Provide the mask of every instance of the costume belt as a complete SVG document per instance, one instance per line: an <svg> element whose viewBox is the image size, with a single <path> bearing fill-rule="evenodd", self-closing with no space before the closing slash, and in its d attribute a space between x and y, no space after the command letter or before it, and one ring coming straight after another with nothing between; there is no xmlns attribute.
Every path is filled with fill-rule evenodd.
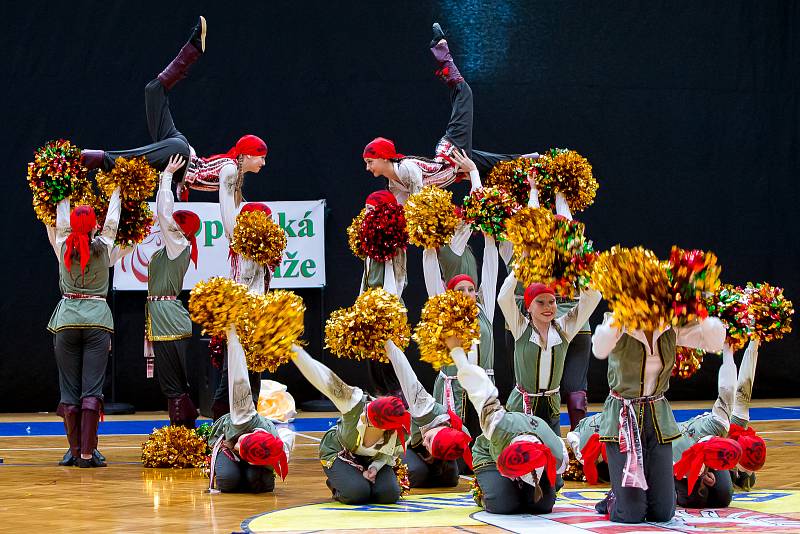
<svg viewBox="0 0 800 534"><path fill-rule="evenodd" d="M551 390L540 389L535 393L530 393L525 390L521 384L516 384L515 389L521 394L523 402L523 412L527 415L533 415L533 410L531 400L532 397L549 397L559 392L560 390L560 385Z"/></svg>
<svg viewBox="0 0 800 534"><path fill-rule="evenodd" d="M148 295L147 297L147 301L173 301L177 300L177 296L164 296Z"/></svg>
<svg viewBox="0 0 800 534"><path fill-rule="evenodd" d="M64 293L61 297L65 299L76 300L101 300L105 301L106 299L105 297L98 295L92 295L77 293Z"/></svg>
<svg viewBox="0 0 800 534"><path fill-rule="evenodd" d="M455 413L456 411L454 400L454 395L452 387L452 382L458 380L457 376L453 376L447 375L442 371L439 372L440 376L444 381L444 404L447 409Z"/></svg>
<svg viewBox="0 0 800 534"><path fill-rule="evenodd" d="M653 396L630 398L625 398L612 389L609 394L613 398L621 401L622 405L619 415L619 453L626 453L626 462L623 470L622 487L633 487L648 490L648 485L644 475L643 458L640 429L636 412L636 408L644 404L651 404L664 399L664 394Z"/></svg>

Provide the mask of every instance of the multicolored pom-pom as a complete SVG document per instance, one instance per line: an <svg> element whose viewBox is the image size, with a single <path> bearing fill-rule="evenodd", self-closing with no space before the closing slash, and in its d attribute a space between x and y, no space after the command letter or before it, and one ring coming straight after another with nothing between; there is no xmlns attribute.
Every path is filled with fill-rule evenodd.
<svg viewBox="0 0 800 534"><path fill-rule="evenodd" d="M506 221L521 207L510 194L503 190L495 187L483 187L475 190L465 198L463 204L465 221L470 223L473 229L484 232L498 240L505 240Z"/></svg>
<svg viewBox="0 0 800 534"><path fill-rule="evenodd" d="M247 287L226 278L218 277L214 277L199 282L191 289L189 304L189 310L192 321L202 326L204 332L218 336L223 336L230 325L234 325L238 317L244 312L247 305Z"/></svg>
<svg viewBox="0 0 800 534"><path fill-rule="evenodd" d="M134 201L144 201L151 197L155 191L158 180L158 173L153 166L149 164L144 156L129 158L120 157L116 159L114 168L109 171L99 171L96 177L97 184L103 193L109 198L117 186L121 187L120 195L122 199Z"/></svg>
<svg viewBox="0 0 800 534"><path fill-rule="evenodd" d="M462 346L467 352L473 344L480 339L480 327L478 319L478 308L476 302L462 293L454 290L448 290L427 300L423 308L420 321L414 331L413 338L419 346L420 352L420 360L431 364L435 370L453 364L449 349L446 343L448 337L454 336L462 339Z"/></svg>
<svg viewBox="0 0 800 534"><path fill-rule="evenodd" d="M477 479L477 476L473 476L470 480L470 491L475 502L479 507L484 507L483 497L484 497L483 491Z"/></svg>
<svg viewBox="0 0 800 534"><path fill-rule="evenodd" d="M517 159L499 162L490 170L485 181L484 185L488 187L496 187L505 191L521 206L526 206L530 195L530 186L528 180L529 175L532 171L535 160L528 158L517 158Z"/></svg>
<svg viewBox="0 0 800 534"><path fill-rule="evenodd" d="M782 288L764 282L755 284L748 283L744 290L748 301L747 313L750 318L751 339L756 339L763 343L779 339L791 331L791 317L794 311L792 302L784 297Z"/></svg>
<svg viewBox="0 0 800 534"><path fill-rule="evenodd" d="M287 233L265 213L261 211L240 212L237 216L230 247L238 254L248 258L259 264L273 269L280 263L287 244Z"/></svg>
<svg viewBox="0 0 800 534"><path fill-rule="evenodd" d="M687 379L694 375L701 367L705 353L703 350L681 346L678 346L676 352L676 359L672 371L671 376L683 379Z"/></svg>
<svg viewBox="0 0 800 534"><path fill-rule="evenodd" d="M726 284L721 286L715 294L706 298L705 304L709 315L717 317L722 321L726 328L726 342L734 352L741 349L747 344L750 334L749 317L747 313L747 298L742 288Z"/></svg>
<svg viewBox="0 0 800 534"><path fill-rule="evenodd" d="M86 180L88 171L81 163L81 150L66 139L51 140L34 152L34 161L29 163L27 169L27 182L33 194L32 204L38 219L48 225L55 226L55 207L60 201L70 197L76 191L82 188Z"/></svg>
<svg viewBox="0 0 800 534"><path fill-rule="evenodd" d="M411 195L404 205L410 244L424 248L438 248L449 242L452 237L459 222L454 210L451 192L435 186L426 186L420 191Z"/></svg>
<svg viewBox="0 0 800 534"><path fill-rule="evenodd" d="M375 261L385 262L393 258L397 253L398 249L406 249L409 238L403 206L395 203L385 203L366 211L359 233L360 249L364 251L365 255Z"/></svg>
<svg viewBox="0 0 800 534"><path fill-rule="evenodd" d="M194 430L181 426L166 426L159 429L155 429L149 436L146 442L142 444L142 462L144 467L153 468L195 468L204 467L206 460L206 441Z"/></svg>
<svg viewBox="0 0 800 534"><path fill-rule="evenodd" d="M598 189L598 184L593 175L591 166L586 158L572 150L555 148L549 150L533 163L537 186L539 190L539 199L542 205L549 206L554 202L555 193L562 192L572 213L583 211L593 203Z"/></svg>
<svg viewBox="0 0 800 534"><path fill-rule="evenodd" d="M360 360L365 359L388 363L384 345L390 338L399 348L404 349L408 346L411 331L407 318L407 311L397 296L390 293L381 288L368 290L360 295L353 306L334 311L327 320L325 328L325 347L338 357Z"/></svg>
<svg viewBox="0 0 800 534"><path fill-rule="evenodd" d="M142 242L147 238L154 223L154 216L149 206L148 202L130 199L122 199L121 204L120 217L118 230L116 235L115 244L124 247L133 246Z"/></svg>
<svg viewBox="0 0 800 534"><path fill-rule="evenodd" d="M719 274L721 269L717 264L717 257L712 253L699 250L685 250L672 246L670 257L665 267L670 285L670 292L672 296L672 307L671 322L673 326L682 326L692 321L708 317L708 311L706 305L707 297L717 291L720 287Z"/></svg>
<svg viewBox="0 0 800 534"><path fill-rule="evenodd" d="M574 297L576 291L588 286L594 261L596 260L597 254L594 250L592 241L585 237L583 223L556 216L556 221L553 239L555 250L555 259L553 269L553 280L552 284L557 293L564 296Z"/></svg>
<svg viewBox="0 0 800 534"><path fill-rule="evenodd" d="M304 331L304 318L305 306L302 298L290 291L282 290L275 290L263 295L248 293L246 306L236 322L236 330L245 352L248 369L257 372L269 371L274 372L281 365L291 360L293 354L292 346L298 342Z"/></svg>

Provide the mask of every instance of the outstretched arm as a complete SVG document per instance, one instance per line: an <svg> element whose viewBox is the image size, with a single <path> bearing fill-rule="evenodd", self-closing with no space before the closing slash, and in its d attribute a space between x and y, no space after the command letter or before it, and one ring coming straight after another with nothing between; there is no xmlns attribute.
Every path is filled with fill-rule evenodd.
<svg viewBox="0 0 800 534"><path fill-rule="evenodd" d="M614 348L621 337L623 333L621 329L613 325L613 318L612 314L607 312L604 316L603 323L597 326L592 337L592 351L597 359L606 359L610 353Z"/></svg>
<svg viewBox="0 0 800 534"><path fill-rule="evenodd" d="M402 390L405 398L409 405L409 411L413 417L417 418L426 415L432 411L435 403L433 398L419 381L410 364L405 354L395 345L393 341L389 340L385 343L386 353L398 378Z"/></svg>
<svg viewBox="0 0 800 534"><path fill-rule="evenodd" d="M227 331L228 361L228 388L231 422L236 425L244 424L252 419L257 413L252 397L252 392L249 380L245 353L234 326L230 326Z"/></svg>
<svg viewBox="0 0 800 534"><path fill-rule="evenodd" d="M751 401L754 379L758 357L759 341L755 340L751 340L746 349L739 370L733 408L733 415L745 421L749 421L749 406Z"/></svg>
<svg viewBox="0 0 800 534"><path fill-rule="evenodd" d="M726 343L723 348L722 355L722 364L719 370L718 377L718 396L712 409L712 416L727 429L729 428L731 412L734 400L736 377L736 366L734 361L733 352L729 345Z"/></svg>
<svg viewBox="0 0 800 534"><path fill-rule="evenodd" d="M238 185L238 171L235 165L225 165L221 170L219 177L219 198L221 217L224 230L226 237L231 240L238 210L238 206L236 202L236 192Z"/></svg>
<svg viewBox="0 0 800 534"><path fill-rule="evenodd" d="M502 419L506 412L499 400L497 389L488 376L483 368L477 365L469 363L467 356L462 347L457 346L451 350L451 355L458 369L458 381L466 391L479 416L481 429L487 439L491 437L497 425Z"/></svg>
<svg viewBox="0 0 800 534"><path fill-rule="evenodd" d="M572 340L586 323L598 305L603 295L597 290L587 288L581 290L577 305L573 308L565 315L556 320L564 331L568 341Z"/></svg>
<svg viewBox="0 0 800 534"><path fill-rule="evenodd" d="M156 198L156 213L169 260L175 260L190 244L173 218L174 204L174 198L171 189L172 177L175 172L184 166L185 162L181 156L176 154L171 157L167 166L160 176L159 189Z"/></svg>
<svg viewBox="0 0 800 534"><path fill-rule="evenodd" d="M709 317L702 321L692 323L686 326L676 328L677 339L676 345L694 348L716 353L722 351L726 334L726 330L722 322L717 317Z"/></svg>
<svg viewBox="0 0 800 534"><path fill-rule="evenodd" d="M500 308L505 318L509 330L512 334L515 340L521 337L528 325L528 320L523 316L518 307L515 300L515 291L517 283L513 270L507 277L500 289L497 301Z"/></svg>
<svg viewBox="0 0 800 534"><path fill-rule="evenodd" d="M563 193L557 192L555 196L555 200L556 214L562 216L571 221L572 219L571 211Z"/></svg>
<svg viewBox="0 0 800 534"><path fill-rule="evenodd" d="M118 230L121 213L120 187L118 186L114 191L111 196L108 207L104 224L100 234L97 238L104 244L108 252L110 258Z"/></svg>
<svg viewBox="0 0 800 534"><path fill-rule="evenodd" d="M422 254L423 272L426 289L429 298L445 292L445 287L441 275L436 249L432 248L425 248Z"/></svg>
<svg viewBox="0 0 800 534"><path fill-rule="evenodd" d="M492 236L484 233L484 248L481 272L480 293L484 311L490 323L493 323L497 294L497 281L499 265L498 252L495 240Z"/></svg>
<svg viewBox="0 0 800 534"><path fill-rule="evenodd" d="M337 375L319 361L315 360L300 346L294 345L292 349L294 353L293 361L300 371L309 382L333 402L341 413L348 413L363 397L363 391L357 387L352 387L343 382Z"/></svg>

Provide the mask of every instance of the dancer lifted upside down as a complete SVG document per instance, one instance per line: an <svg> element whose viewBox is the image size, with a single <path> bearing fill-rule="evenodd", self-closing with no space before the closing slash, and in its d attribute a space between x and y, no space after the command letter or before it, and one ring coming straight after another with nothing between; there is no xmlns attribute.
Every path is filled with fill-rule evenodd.
<svg viewBox="0 0 800 534"><path fill-rule="evenodd" d="M376 138L365 147L362 156L366 164L366 170L376 177L384 176L389 182L389 188L401 204L405 204L408 196L418 191L425 185L434 185L444 188L459 180L466 171L460 168L452 156L454 149L461 149L474 161L480 173L485 174L498 162L517 158L521 155L498 154L472 149L473 118L473 99L472 90L455 65L444 33L438 23L434 23L430 49L439 67L436 73L450 89L451 115L444 135L436 145L434 160L416 156L405 156L396 151L394 141L381 137ZM538 157L538 153L529 155Z"/></svg>
<svg viewBox="0 0 800 534"><path fill-rule="evenodd" d="M82 162L90 169L100 168L107 171L113 168L115 160L120 157L130 158L144 156L150 164L160 171L165 169L173 155L180 155L189 162L187 167L174 173L173 181L179 184L179 195L183 201L188 199L188 188L206 191L217 191L222 180L221 175L225 173L234 173L241 187L244 174L250 172L257 173L264 164L268 148L263 140L253 135L245 135L227 153L214 155L206 158L198 157L185 136L176 128L170 109L167 94L179 81L187 76L189 68L204 54L207 28L205 17L201 16L193 29L189 40L181 49L173 61L154 79L145 86L145 109L148 128L153 143L137 148L117 151L82 150Z"/></svg>

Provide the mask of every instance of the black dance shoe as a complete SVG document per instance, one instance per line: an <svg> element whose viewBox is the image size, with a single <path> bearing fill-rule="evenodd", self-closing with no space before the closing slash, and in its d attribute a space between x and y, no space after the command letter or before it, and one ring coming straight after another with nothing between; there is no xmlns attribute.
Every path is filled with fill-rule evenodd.
<svg viewBox="0 0 800 534"><path fill-rule="evenodd" d="M90 468L107 467L106 463L100 460L94 455L89 459L85 459L80 457L76 459L75 465L80 468Z"/></svg>
<svg viewBox="0 0 800 534"><path fill-rule="evenodd" d="M189 41L191 43L203 54L205 50L205 42L207 30L207 25L206 20L203 16L199 16L198 21L192 31Z"/></svg>
<svg viewBox="0 0 800 534"><path fill-rule="evenodd" d="M437 45L440 40L445 39L445 34L438 22L434 22L432 26L433 37L430 43L429 47L432 48Z"/></svg>

